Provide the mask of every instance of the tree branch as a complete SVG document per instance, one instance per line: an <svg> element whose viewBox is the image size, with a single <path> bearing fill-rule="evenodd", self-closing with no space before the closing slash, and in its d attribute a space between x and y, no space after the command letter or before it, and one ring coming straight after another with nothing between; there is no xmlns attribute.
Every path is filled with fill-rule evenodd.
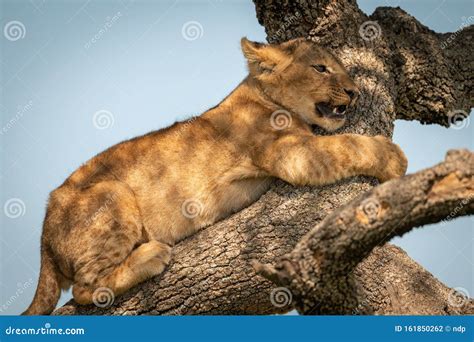
<svg viewBox="0 0 474 342"><path fill-rule="evenodd" d="M434 123L446 126L455 125L468 116L474 104L474 57L472 53L474 46L474 26L460 26L457 32L444 34L436 33L420 23L416 19L399 8L380 7L369 17L380 25L385 39L390 42L391 55L390 61L393 72L399 76L395 78L397 91L396 110L398 119L415 120L430 124Z"/></svg>
<svg viewBox="0 0 474 342"><path fill-rule="evenodd" d="M273 267L256 263L254 266L258 272L280 285L287 286L298 300L296 304L300 313L352 313L360 303L368 301L356 291L358 286L353 275L354 268L376 247L396 236L400 236L415 227L474 213L474 154L465 150L449 151L444 162L426 170L380 185L329 215L300 241L292 252L284 257Z"/></svg>

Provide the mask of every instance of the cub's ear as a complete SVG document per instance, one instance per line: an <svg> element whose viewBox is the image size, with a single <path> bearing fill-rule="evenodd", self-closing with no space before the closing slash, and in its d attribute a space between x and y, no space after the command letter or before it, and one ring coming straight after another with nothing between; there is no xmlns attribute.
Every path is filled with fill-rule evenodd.
<svg viewBox="0 0 474 342"><path fill-rule="evenodd" d="M277 46L250 41L245 36L241 40L241 45L243 53L247 60L249 65L250 71L268 72L273 71L276 67L283 69L291 63L291 58L282 50Z"/></svg>

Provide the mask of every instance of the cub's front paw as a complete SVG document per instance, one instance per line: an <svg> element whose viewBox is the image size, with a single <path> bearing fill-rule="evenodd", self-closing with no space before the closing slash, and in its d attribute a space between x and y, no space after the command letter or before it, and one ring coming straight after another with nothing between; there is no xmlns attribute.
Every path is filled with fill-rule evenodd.
<svg viewBox="0 0 474 342"><path fill-rule="evenodd" d="M375 139L377 139L380 144L381 148L380 155L380 163L381 163L376 176L382 182L388 181L388 180L401 177L406 173L408 161L404 153L399 146L395 144L389 139L383 136L376 136Z"/></svg>

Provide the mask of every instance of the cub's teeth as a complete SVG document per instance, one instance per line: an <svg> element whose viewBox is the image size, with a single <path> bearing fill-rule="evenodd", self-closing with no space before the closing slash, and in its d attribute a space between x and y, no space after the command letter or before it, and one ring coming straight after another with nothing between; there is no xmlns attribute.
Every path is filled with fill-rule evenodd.
<svg viewBox="0 0 474 342"><path fill-rule="evenodd" d="M333 107L335 108L331 111L335 114L339 114L338 113L337 107Z"/></svg>

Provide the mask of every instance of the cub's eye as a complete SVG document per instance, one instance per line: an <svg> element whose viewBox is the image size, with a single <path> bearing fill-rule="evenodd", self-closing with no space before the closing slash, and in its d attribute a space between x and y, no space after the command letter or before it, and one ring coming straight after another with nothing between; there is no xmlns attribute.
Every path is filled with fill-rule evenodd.
<svg viewBox="0 0 474 342"><path fill-rule="evenodd" d="M328 72L328 71L325 65L312 65L313 68L317 71L321 73L323 73Z"/></svg>

